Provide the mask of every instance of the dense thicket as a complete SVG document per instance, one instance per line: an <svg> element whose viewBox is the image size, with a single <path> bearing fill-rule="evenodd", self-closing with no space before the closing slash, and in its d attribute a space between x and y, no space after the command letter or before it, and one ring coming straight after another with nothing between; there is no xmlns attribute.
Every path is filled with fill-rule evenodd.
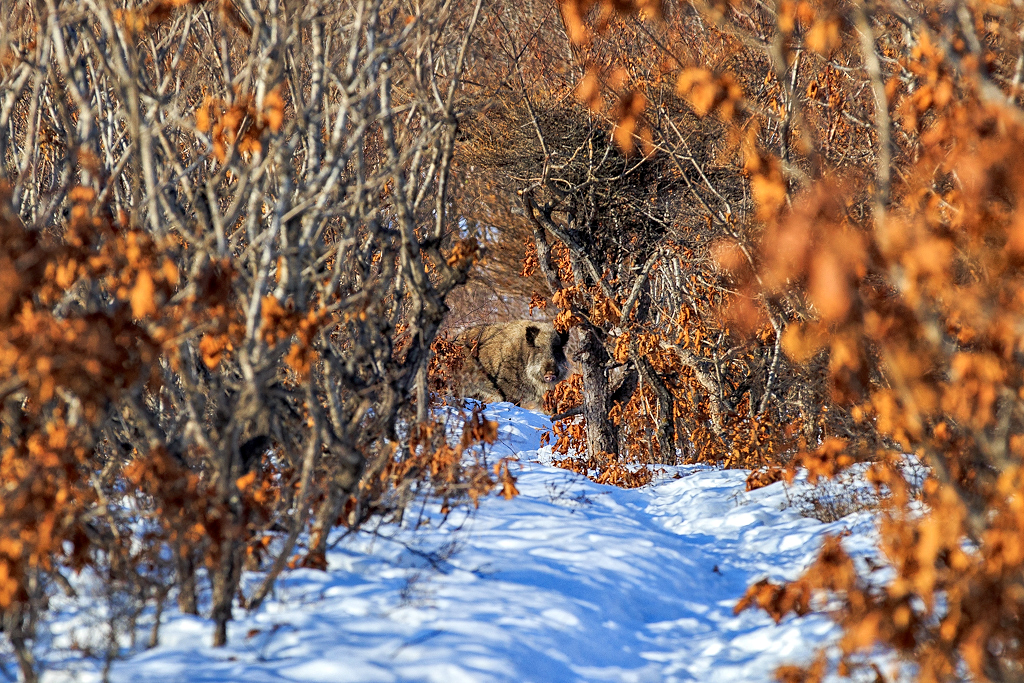
<svg viewBox="0 0 1024 683"><path fill-rule="evenodd" d="M463 447L492 435L472 421L461 445L449 446L429 422L427 379L430 346L445 315L445 296L463 280L477 248L452 236L451 173L458 118L465 104L459 79L476 56L468 49L482 3L428 2L197 3L158 0L144 5L116 2L3 2L0 11L0 451L0 615L26 681L38 675L31 644L53 590L72 589L64 574L88 567L111 586L111 626L125 608L133 614L175 592L182 611L198 612L197 595L210 586L216 644L224 644L243 565L267 569L266 580L240 599L251 610L259 605L286 563L323 566L329 529L400 511L423 481L448 502L482 494L493 484L485 469L461 458ZM309 530L308 547L297 549L300 533Z"/></svg>
<svg viewBox="0 0 1024 683"><path fill-rule="evenodd" d="M1001 2L601 2L565 0L553 25L563 27L573 49L544 48L544 31L507 37L508 74L502 117L488 117L483 129L510 120L520 150L490 164L512 184L537 252L528 255L545 274L559 323L579 328L584 341L581 390L563 397L582 403L587 428L567 427L566 441L588 444L590 460L577 467L601 471L603 452L643 461L644 448L628 442L631 433L656 434L660 459L693 456L769 467L751 476L751 487L782 477L781 466L805 465L813 476L832 473L858 460L869 462L882 499L880 546L894 574L887 580L862 578L838 541L825 544L819 563L795 584L753 586L743 605L760 605L777 617L810 610L825 593L842 599L841 674L856 669L859 654L881 644L913 661L920 680L1020 680L1024 570L1021 463L1024 455L1024 331L1022 319L1020 155L1024 118L1020 89L1024 67L1021 8ZM923 460L930 473L918 495L901 474L906 452ZM820 680L827 668L824 658L809 669L782 669L783 680ZM634 371L638 389L617 396L612 375ZM683 277L665 288L658 281L677 272ZM603 119L608 137L593 134Z"/></svg>
<svg viewBox="0 0 1024 683"><path fill-rule="evenodd" d="M103 576L131 615L175 591L181 609L194 612L208 578L218 643L223 643L244 565L263 567L268 578L241 601L256 608L288 562L322 567L329 529L400 511L426 483L448 504L490 490L493 478L463 451L494 433L477 415L456 446L430 421L430 393L453 368L430 351L452 305L459 323L516 317L536 308L573 334L577 375L549 397L562 464L615 484L643 483L634 463L703 461L752 467L751 487L774 481L801 464L817 477L866 460L883 502L880 542L893 578L864 580L837 541L826 544L819 563L795 584L757 584L744 600L777 616L810 610L824 591L844 602L841 672L857 667L857 654L882 643L915 663L920 680L1019 680L1024 638L1024 316L1021 154L1024 150L1024 12L1010 2L702 2L349 2L5 2L0 5L0 280L0 611L26 680L37 675L31 641L53 591L71 589L65 573L87 567ZM931 473L918 494L901 475L906 452L922 459ZM825 660L808 669L779 671L785 680L819 680Z"/></svg>
<svg viewBox="0 0 1024 683"><path fill-rule="evenodd" d="M623 22L597 40L567 47L564 6L533 7L529 33L516 29L519 10L503 6L495 18L485 17L480 40L488 45L499 78L488 88L477 88L480 114L462 123L457 160L472 169L465 192L478 199L465 209L480 225L501 227L478 235L488 248L477 269L490 281L544 309L559 325L574 330L577 377L551 399L554 413L583 413L556 426L558 452L584 455L565 464L623 484L629 479L622 461L675 463L678 458L756 467L788 460L804 442L820 442L828 424L834 434L848 420L842 410L823 415L828 392L819 365L793 363L781 350L781 333L790 322L806 315L806 306L797 296L736 293L737 281L720 267L723 260L752 267L757 256L750 251L763 232L744 154L761 146L777 149L777 135L738 134L727 121L709 114L713 103L729 108L749 128L756 120L751 112L737 105L741 86L731 80L722 100L694 101L676 85L683 64L670 54L657 54L664 42L699 45L720 51L720 41L699 27L699 16L676 7L667 22ZM733 52L728 59L749 79L769 64L761 55ZM754 314L743 326L723 315L723 309L742 301Z"/></svg>

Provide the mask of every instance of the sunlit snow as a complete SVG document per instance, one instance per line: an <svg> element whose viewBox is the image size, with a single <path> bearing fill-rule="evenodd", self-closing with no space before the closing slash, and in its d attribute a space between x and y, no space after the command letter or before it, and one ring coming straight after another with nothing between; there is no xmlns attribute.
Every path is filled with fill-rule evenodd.
<svg viewBox="0 0 1024 683"><path fill-rule="evenodd" d="M778 664L808 662L819 646L836 639L837 629L826 616L789 617L777 625L765 613L750 610L735 616L732 609L749 584L762 578L792 579L813 560L824 534L851 531L845 542L852 553L870 553L873 535L872 517L862 512L828 525L798 515L782 483L745 493L745 471L691 467L670 468L651 486L630 491L603 486L549 465L550 447L540 448L540 436L550 425L544 416L501 403L487 411L500 425L500 438L490 457L518 456L518 497L510 502L489 496L473 514L458 513L439 526L435 504L428 509L430 523L414 531L415 514L407 515L405 528L383 527L340 540L329 554L329 571L297 570L284 574L273 596L254 615L236 607L227 648L211 649L212 623L169 610L160 631L160 645L114 663L111 680L168 683L303 681L308 682L430 681L437 682L698 681L702 683L770 681ZM99 680L101 664L55 653L89 637L81 630L98 627L70 606L49 626L55 664L43 680Z"/></svg>

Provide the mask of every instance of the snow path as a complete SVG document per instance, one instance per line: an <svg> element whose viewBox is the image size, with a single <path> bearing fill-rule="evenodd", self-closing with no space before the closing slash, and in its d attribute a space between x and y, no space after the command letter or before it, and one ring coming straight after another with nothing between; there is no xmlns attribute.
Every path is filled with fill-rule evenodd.
<svg viewBox="0 0 1024 683"><path fill-rule="evenodd" d="M770 681L778 664L808 661L818 646L836 638L836 628L822 615L787 619L778 625L760 611L733 614L733 606L749 584L763 577L794 578L815 556L823 535L853 527L858 546L870 547L871 518L860 514L827 526L783 508L787 497L780 483L745 494L745 472L687 467L669 468L672 475L644 489L622 491L543 464L551 452L538 446L545 417L501 404L488 412L501 426L497 456L520 453L519 497L510 502L489 496L473 515L415 531L381 528L381 536L366 534L342 541L328 556L329 571L297 570L283 575L274 597L252 616L237 608L227 648L209 648L213 627L207 620L173 613L162 628L160 646L113 665L112 680L161 682L378 681L484 682L657 681L741 682ZM79 671L78 681L92 679L89 671ZM65 680L66 673L48 675L47 680ZM436 550L455 551L438 559ZM395 533L401 542L381 537Z"/></svg>

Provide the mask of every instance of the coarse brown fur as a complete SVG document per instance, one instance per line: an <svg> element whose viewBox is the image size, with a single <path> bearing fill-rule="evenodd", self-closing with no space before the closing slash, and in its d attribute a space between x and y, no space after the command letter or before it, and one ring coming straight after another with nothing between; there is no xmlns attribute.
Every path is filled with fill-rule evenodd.
<svg viewBox="0 0 1024 683"><path fill-rule="evenodd" d="M567 335L556 331L551 323L521 320L512 322L488 324L468 329L458 336L457 340L463 347L466 356L459 384L455 389L463 398L472 398L485 402L508 401L529 409L542 409L544 394L567 376L569 364L564 352Z"/></svg>

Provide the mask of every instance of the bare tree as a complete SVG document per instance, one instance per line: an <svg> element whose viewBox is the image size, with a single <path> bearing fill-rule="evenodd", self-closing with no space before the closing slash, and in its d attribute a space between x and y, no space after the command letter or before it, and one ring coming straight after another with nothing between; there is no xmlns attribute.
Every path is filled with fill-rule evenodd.
<svg viewBox="0 0 1024 683"><path fill-rule="evenodd" d="M104 319L132 325L150 353L133 361L148 369L113 392L75 428L100 464L89 476L96 487L115 486L127 464L164 462L185 481L175 495L196 497L175 518L202 524L203 534L168 528L166 538L174 547L181 609L196 611L195 568L205 562L210 569L215 645L223 645L249 544L281 520L288 527L285 544L248 606L260 605L312 516L311 563L322 562L328 533L342 517L354 524L385 509L380 486L356 486L404 457L395 424L429 420L426 374L430 346L446 312L445 298L465 277L474 255L473 243L452 241L451 167L458 117L465 104L461 81L483 2L387 0L187 3L160 0L141 6L109 0L30 3L3 1L0 39L0 183L7 187L14 234L53 235L71 245L87 234L75 260L63 251L45 254L72 266L62 297L49 304L30 288L14 293L60 324ZM71 391L39 396L28 374L4 389L6 424L21 425L26 398L41 408L40 421L84 398ZM262 515L252 496L252 474L266 455L278 464L281 517ZM22 448L32 425L4 431L4 439ZM76 362L99 382L116 370ZM117 252L102 264L87 260L109 248ZM157 514L166 491L154 483ZM17 324L6 317L4 334L15 335ZM16 643L30 672L30 649ZM25 247L26 258L43 258L37 248Z"/></svg>

